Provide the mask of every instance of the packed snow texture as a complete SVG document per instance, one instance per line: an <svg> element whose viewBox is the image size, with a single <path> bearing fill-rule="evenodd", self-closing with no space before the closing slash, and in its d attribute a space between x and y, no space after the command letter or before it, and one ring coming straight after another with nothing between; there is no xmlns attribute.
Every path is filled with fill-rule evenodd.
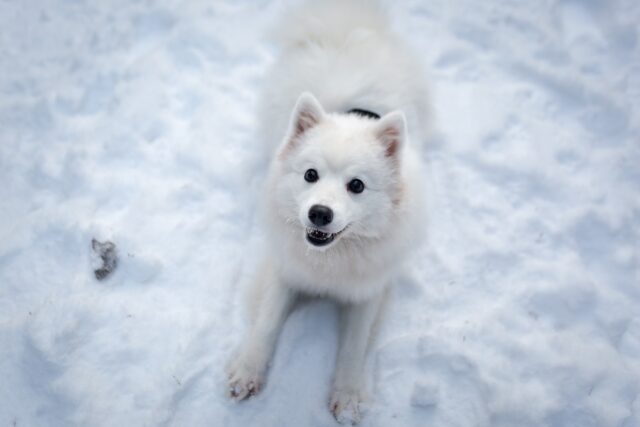
<svg viewBox="0 0 640 427"><path fill-rule="evenodd" d="M264 35L285 2L213 0L168 1L4 0L0 4L0 426L333 426L328 397L337 339L337 309L328 301L307 301L296 309L286 324L263 392L240 405L227 399L224 365L245 329L243 285L257 259L260 228L253 222L265 162L258 157L255 107L263 75L273 57ZM633 0L537 1L407 0L389 2L393 23L420 55L427 68L436 118L433 135L423 155L428 169L429 239L400 277L370 358L370 395L363 426L603 426L640 427L640 2ZM95 280L91 239L116 243L119 264L108 278Z"/></svg>

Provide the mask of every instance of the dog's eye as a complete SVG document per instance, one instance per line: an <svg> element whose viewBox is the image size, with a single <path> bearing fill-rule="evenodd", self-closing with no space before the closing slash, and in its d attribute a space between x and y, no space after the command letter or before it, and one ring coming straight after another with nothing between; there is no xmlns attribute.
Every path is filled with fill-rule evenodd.
<svg viewBox="0 0 640 427"><path fill-rule="evenodd" d="M307 182L311 183L316 182L319 178L317 171L314 169L309 169L305 172L304 177L304 178Z"/></svg>
<svg viewBox="0 0 640 427"><path fill-rule="evenodd" d="M364 183L359 179L355 178L349 182L347 186L348 190L354 193L359 194L357 193L362 193L365 187Z"/></svg>

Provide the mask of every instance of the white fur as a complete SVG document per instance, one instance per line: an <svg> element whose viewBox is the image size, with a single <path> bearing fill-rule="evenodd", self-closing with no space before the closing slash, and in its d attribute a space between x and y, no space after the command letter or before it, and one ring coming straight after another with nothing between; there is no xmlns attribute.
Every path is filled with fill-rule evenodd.
<svg viewBox="0 0 640 427"><path fill-rule="evenodd" d="M422 235L424 215L420 184L422 180L418 151L425 138L429 122L427 98L421 79L422 71L408 49L388 29L384 15L371 2L323 0L306 4L286 15L277 36L282 50L267 80L261 116L261 134L274 152L265 192L264 217L270 248L255 282L250 330L229 367L231 396L242 399L259 391L281 327L296 294L301 293L331 297L341 304L343 321L330 407L338 421L357 422L364 389L363 368L371 332L392 279ZM309 219L309 207L320 204L332 208L333 220L324 227L315 226ZM327 246L315 246L308 242L306 234L309 227L337 234ZM378 120L344 113L352 108L361 108L377 112L384 117ZM346 190L348 182L355 177L366 183L364 191L358 194ZM308 168L318 171L319 181L310 183L303 178Z"/></svg>

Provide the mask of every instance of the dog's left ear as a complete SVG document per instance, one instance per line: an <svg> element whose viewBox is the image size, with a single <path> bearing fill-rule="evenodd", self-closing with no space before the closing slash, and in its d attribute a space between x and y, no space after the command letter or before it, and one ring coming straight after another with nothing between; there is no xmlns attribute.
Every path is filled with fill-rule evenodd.
<svg viewBox="0 0 640 427"><path fill-rule="evenodd" d="M378 139L383 145L385 149L385 156L396 159L406 139L406 120L404 114L399 111L394 111L383 116L376 125L376 135Z"/></svg>

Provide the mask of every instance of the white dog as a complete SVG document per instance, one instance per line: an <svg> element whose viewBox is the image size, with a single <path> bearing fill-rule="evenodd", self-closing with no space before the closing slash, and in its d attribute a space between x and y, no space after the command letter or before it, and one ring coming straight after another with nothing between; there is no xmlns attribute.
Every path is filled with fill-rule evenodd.
<svg viewBox="0 0 640 427"><path fill-rule="evenodd" d="M259 392L281 328L294 298L299 293L330 297L338 301L342 310L341 335L330 406L337 421L357 422L360 417L358 406L364 395L364 364L372 330L392 279L420 238L424 217L418 149L424 138L430 116L421 68L409 50L389 29L384 14L370 1L324 1L308 2L285 17L278 34L281 52L267 80L262 110L262 134L274 151L265 195L264 213L270 249L256 278L252 299L250 330L229 366L229 389L232 397L240 400Z"/></svg>

